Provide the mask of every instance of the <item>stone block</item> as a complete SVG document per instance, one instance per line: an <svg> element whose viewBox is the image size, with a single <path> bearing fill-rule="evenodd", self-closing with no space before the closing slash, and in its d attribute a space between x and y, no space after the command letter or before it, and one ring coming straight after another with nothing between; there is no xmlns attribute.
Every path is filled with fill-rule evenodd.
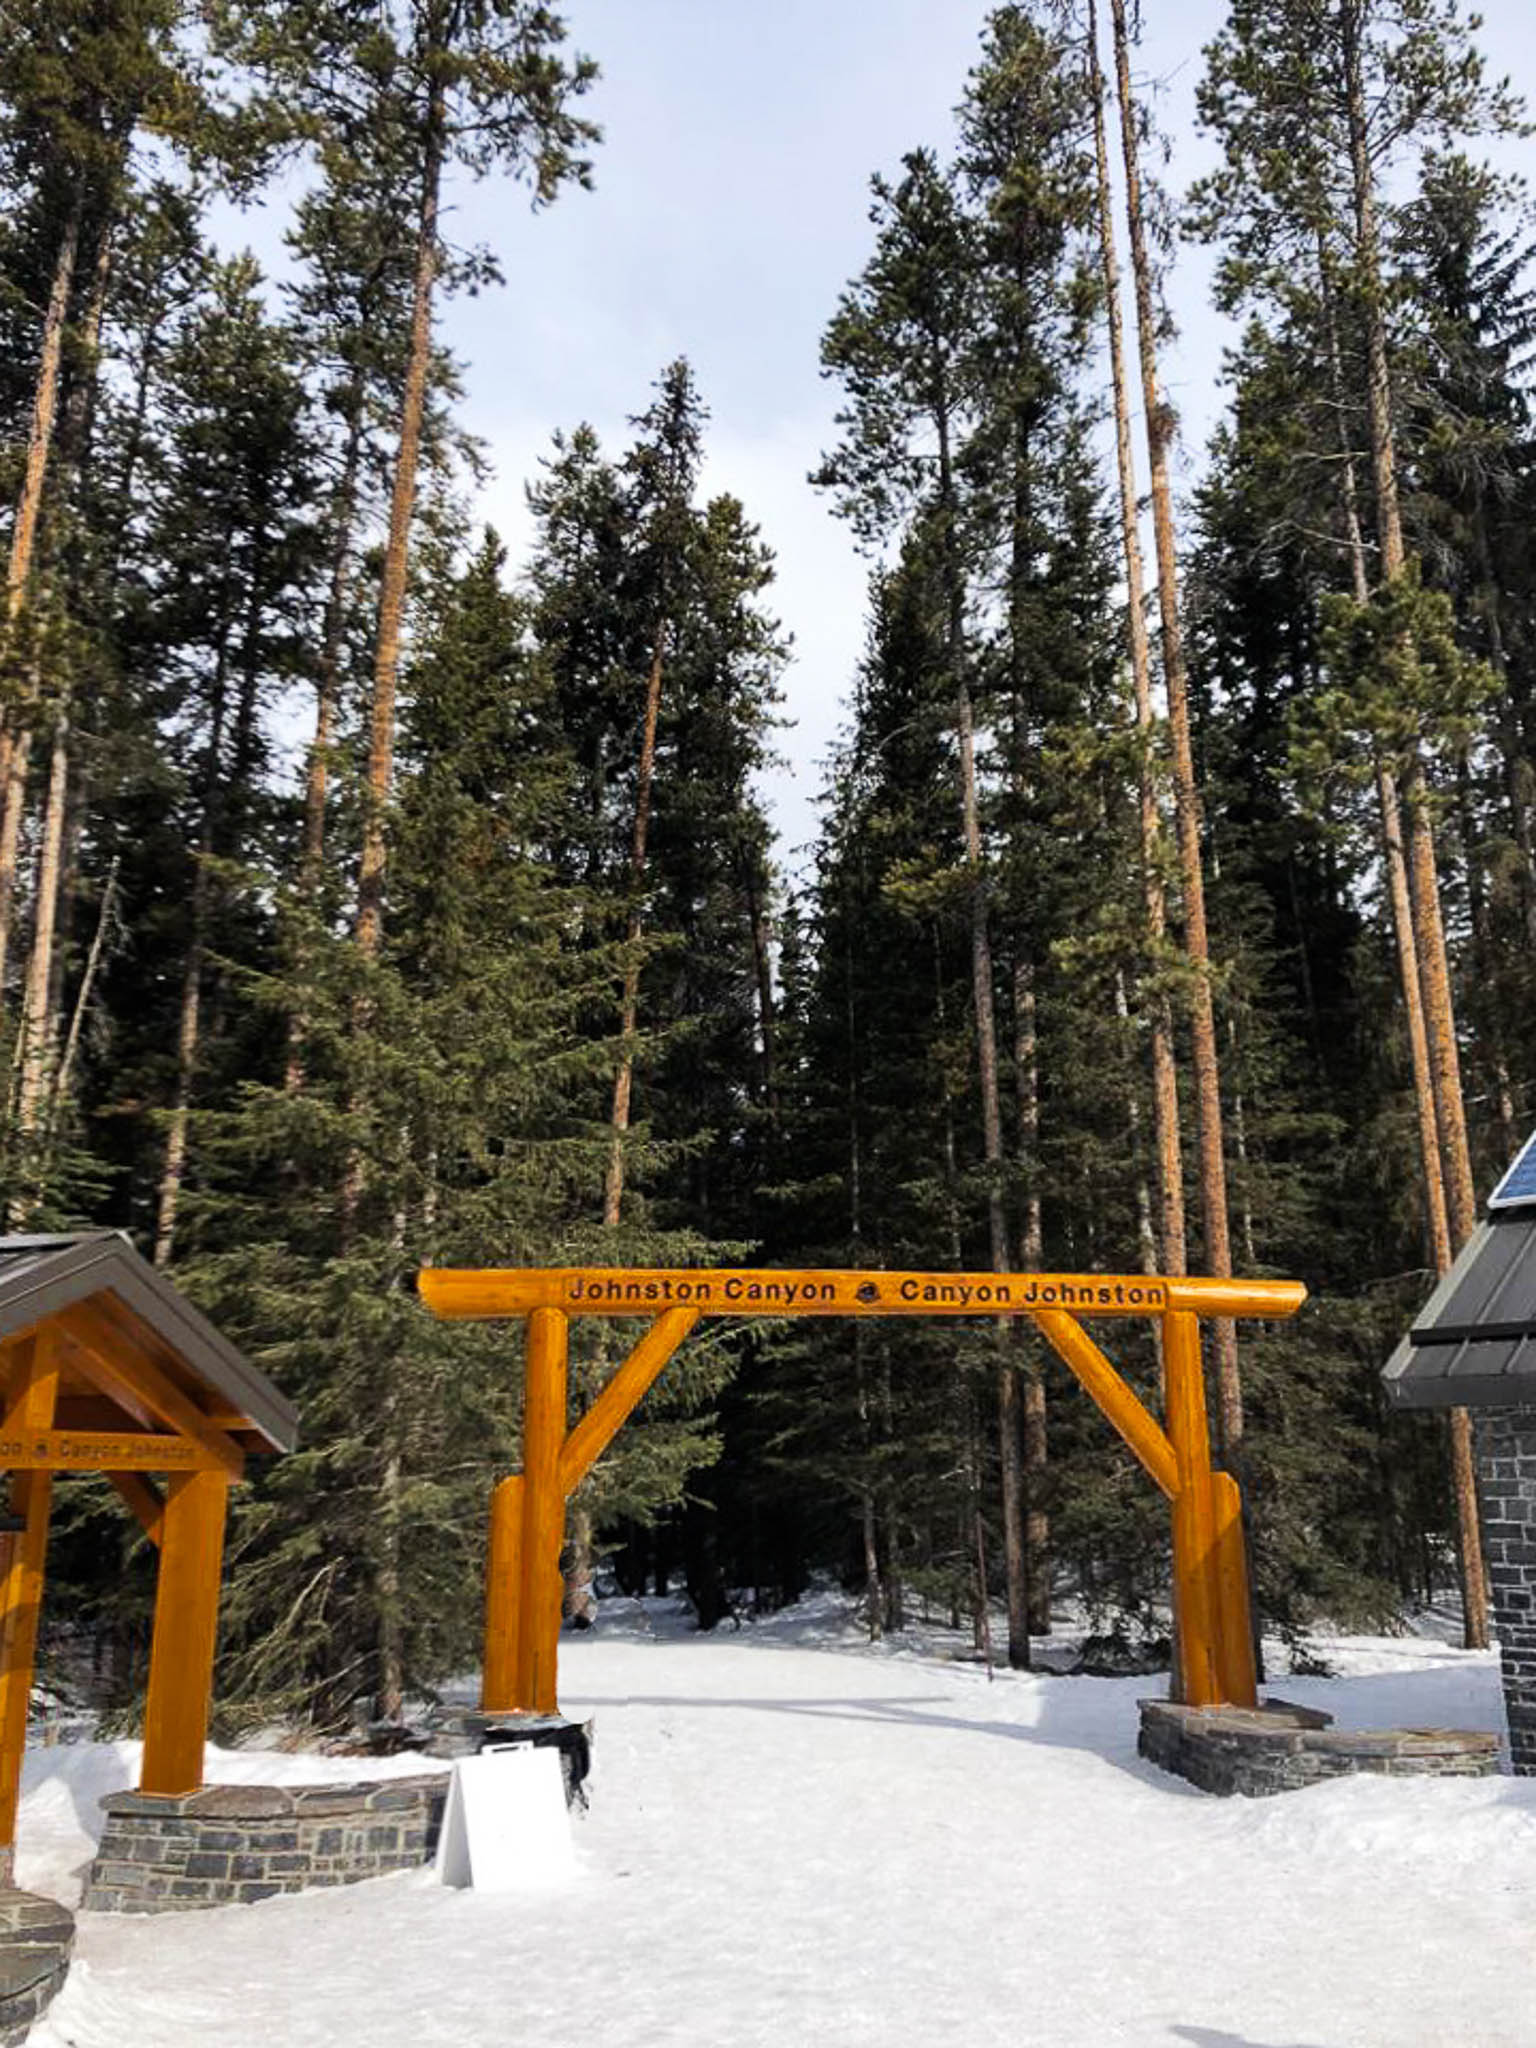
<svg viewBox="0 0 1536 2048"><path fill-rule="evenodd" d="M209 1786L189 1797L186 1803L186 1812L197 1817L248 1820L287 1817L294 1812L293 1795L285 1788L248 1785Z"/></svg>
<svg viewBox="0 0 1536 2048"><path fill-rule="evenodd" d="M87 1883L86 1904L93 1910L147 1912L196 1908L247 1901L317 1885L348 1883L425 1863L433 1854L446 1799L447 1775L436 1773L377 1786L364 1783L303 1788L213 1787L174 1804L181 1810L168 1816L161 1800L148 1807L140 1795L112 1795L104 1834ZM171 1840L164 1836L168 1824L183 1832Z"/></svg>
<svg viewBox="0 0 1536 2048"><path fill-rule="evenodd" d="M1194 1709L1163 1701L1141 1701L1140 1753L1152 1763L1217 1796L1267 1796L1352 1773L1400 1775L1488 1775L1497 1767L1497 1739L1481 1732L1442 1730L1337 1731L1327 1727L1297 1726L1298 1714L1286 1710Z"/></svg>

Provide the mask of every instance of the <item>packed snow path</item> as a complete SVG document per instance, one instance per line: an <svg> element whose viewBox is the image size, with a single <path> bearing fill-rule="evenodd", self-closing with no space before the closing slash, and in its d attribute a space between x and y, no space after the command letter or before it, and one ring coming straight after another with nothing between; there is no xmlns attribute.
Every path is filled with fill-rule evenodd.
<svg viewBox="0 0 1536 2048"><path fill-rule="evenodd" d="M1211 1800L1141 1764L1134 1753L1138 1681L998 1675L930 1655L865 1652L828 1611L713 1637L603 1633L562 1645L564 1704L598 1723L592 1813L577 1824L581 1875L552 1891L500 1897L450 1892L415 1874L339 1891L149 1921L85 1916L70 1983L32 2041L40 2048L641 2048L1104 2048L1120 2043L1176 2048L1530 2048L1536 2041L1536 1781L1353 1780L1261 1802ZM1351 1725L1499 1725L1493 1663L1407 1639L1333 1646L1340 1679L1284 1682L1277 1691L1329 1707ZM22 1882L65 1895L96 1793L128 1778L127 1746L40 1752L21 1822ZM219 1760L218 1776L337 1776L335 1760L241 1756Z"/></svg>

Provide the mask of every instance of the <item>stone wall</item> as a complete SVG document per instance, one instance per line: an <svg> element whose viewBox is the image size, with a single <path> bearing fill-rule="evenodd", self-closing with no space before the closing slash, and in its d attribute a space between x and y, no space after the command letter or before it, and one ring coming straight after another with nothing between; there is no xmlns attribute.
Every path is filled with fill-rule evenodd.
<svg viewBox="0 0 1536 2048"><path fill-rule="evenodd" d="M1140 1755L1206 1791L1221 1795L1266 1796L1348 1774L1486 1776L1498 1770L1498 1739L1489 1733L1453 1730L1337 1731L1329 1725L1331 1717L1316 1710L1274 1704L1254 1710L1230 1708L1199 1709L1161 1700L1141 1701Z"/></svg>
<svg viewBox="0 0 1536 2048"><path fill-rule="evenodd" d="M1495 1631L1499 1640L1512 1766L1517 1774L1536 1775L1536 1408L1483 1409L1474 1416L1478 1461L1484 1543Z"/></svg>
<svg viewBox="0 0 1536 2048"><path fill-rule="evenodd" d="M352 1883L428 1863L434 1855L450 1780L444 1773L340 1785L277 1787L233 1785L211 1786L177 1799L122 1791L102 1800L106 1821L82 1901L87 1910L150 1913L254 1901L281 1893Z"/></svg>
<svg viewBox="0 0 1536 2048"><path fill-rule="evenodd" d="M68 1970L74 1933L73 1915L52 1900L8 1887L0 1887L0 2048L17 2048L62 1986Z"/></svg>

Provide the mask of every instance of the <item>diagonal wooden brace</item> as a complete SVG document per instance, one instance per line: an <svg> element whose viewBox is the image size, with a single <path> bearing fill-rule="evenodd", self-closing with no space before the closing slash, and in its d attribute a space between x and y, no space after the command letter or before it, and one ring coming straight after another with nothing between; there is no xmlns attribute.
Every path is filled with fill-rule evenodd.
<svg viewBox="0 0 1536 2048"><path fill-rule="evenodd" d="M560 1453L559 1475L562 1491L568 1496L596 1462L700 1318L698 1308L679 1306L661 1313L598 1394L590 1408L568 1435Z"/></svg>
<svg viewBox="0 0 1536 2048"><path fill-rule="evenodd" d="M1179 1474L1174 1449L1164 1431L1076 1319L1064 1310L1035 1311L1032 1319L1169 1500L1179 1491Z"/></svg>

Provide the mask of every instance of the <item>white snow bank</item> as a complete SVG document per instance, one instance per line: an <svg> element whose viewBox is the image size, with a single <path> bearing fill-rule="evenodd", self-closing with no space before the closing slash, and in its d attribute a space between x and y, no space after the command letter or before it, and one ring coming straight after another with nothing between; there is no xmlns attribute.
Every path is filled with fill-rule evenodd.
<svg viewBox="0 0 1536 2048"><path fill-rule="evenodd" d="M888 1646L874 1654L851 1645L847 1611L824 1599L808 1612L705 1638L675 1634L676 1616L632 1608L627 1625L563 1642L564 1706L598 1723L592 1813L577 1829L582 1875L568 1889L506 1898L446 1891L423 1872L334 1892L148 1921L85 1916L70 1982L32 2042L40 2048L523 2048L1118 2048L1532 2048L1536 2025L1536 1781L1347 1780L1267 1801L1215 1801L1137 1761L1135 1698L1157 1682L1004 1674ZM1276 1684L1354 1723L1498 1725L1494 1661L1419 1639L1325 1644L1341 1675ZM107 1770L65 1753L32 1784L22 1816L23 1882L34 1882L60 1786ZM348 1775L351 1760L238 1755L241 1775ZM107 1753L120 1784L132 1773L128 1745Z"/></svg>

